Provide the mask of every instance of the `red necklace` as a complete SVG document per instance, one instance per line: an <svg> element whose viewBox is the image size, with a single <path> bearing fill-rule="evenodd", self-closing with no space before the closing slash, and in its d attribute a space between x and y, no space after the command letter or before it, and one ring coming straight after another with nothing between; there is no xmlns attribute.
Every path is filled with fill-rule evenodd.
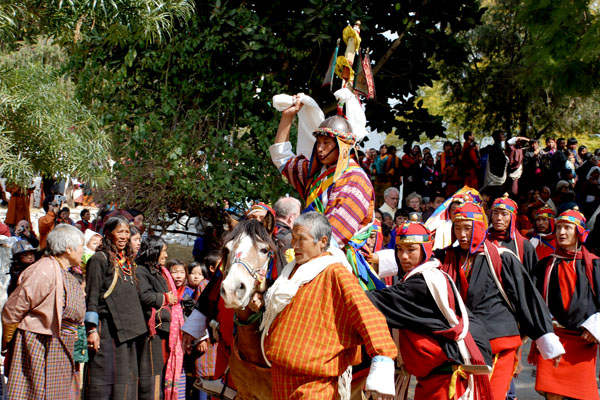
<svg viewBox="0 0 600 400"><path fill-rule="evenodd" d="M123 273L123 277L124 281L128 281L128 276L131 283L132 285L133 283L133 277L132 279L133 271L133 266L128 257L125 257L122 252L118 252L120 253L117 253L117 262L119 266L119 267Z"/></svg>

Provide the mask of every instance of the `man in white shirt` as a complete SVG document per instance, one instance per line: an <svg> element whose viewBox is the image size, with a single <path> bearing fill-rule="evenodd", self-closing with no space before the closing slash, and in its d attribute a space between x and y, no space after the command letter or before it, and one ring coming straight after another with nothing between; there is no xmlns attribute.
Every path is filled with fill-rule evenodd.
<svg viewBox="0 0 600 400"><path fill-rule="evenodd" d="M394 187L388 187L384 192L384 203L379 209L383 214L387 213L394 216L397 210L398 205L399 201L399 190Z"/></svg>

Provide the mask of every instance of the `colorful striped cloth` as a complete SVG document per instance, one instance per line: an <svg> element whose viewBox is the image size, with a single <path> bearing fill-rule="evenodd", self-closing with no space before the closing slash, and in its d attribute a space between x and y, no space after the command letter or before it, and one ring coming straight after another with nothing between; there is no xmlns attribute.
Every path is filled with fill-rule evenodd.
<svg viewBox="0 0 600 400"><path fill-rule="evenodd" d="M335 166L321 173L317 172L313 177L309 176L309 160L303 156L295 156L288 161L283 169L282 173L298 192L302 198L306 202L315 191L320 192L319 200L322 204L321 210L315 208L315 211L320 211L327 217L332 226L333 237L340 247L344 247L353 236L362 229L366 228L372 223L375 203L373 187L365 172L354 160L350 160L349 166L334 184L329 183L323 190L319 190L319 184L323 181L323 177L327 177L335 171Z"/></svg>

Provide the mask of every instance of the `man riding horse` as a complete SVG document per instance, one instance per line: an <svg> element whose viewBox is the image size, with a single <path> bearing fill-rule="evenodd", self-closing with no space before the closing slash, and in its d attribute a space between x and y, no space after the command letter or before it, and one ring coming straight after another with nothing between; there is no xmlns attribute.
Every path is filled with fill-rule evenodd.
<svg viewBox="0 0 600 400"><path fill-rule="evenodd" d="M360 250L365 244L372 230L375 202L373 186L365 172L350 156L350 152L361 137L356 131L365 131L364 126L358 127L347 120L338 107L338 114L322 121L312 133L316 139L310 159L303 154L295 155L289 142L290 130L295 115L299 113L299 125L303 124L301 110L306 102L311 107L318 108L312 99L303 95L292 96L292 105L283 111L274 144L269 149L273 162L283 175L295 188L305 202L305 211L316 211L325 215L332 226L333 238L332 244L345 250L354 273L359 279L362 288L368 290L385 287L372 270ZM342 89L348 93L348 102L357 101L353 94L347 89ZM359 105L353 109L363 113Z"/></svg>

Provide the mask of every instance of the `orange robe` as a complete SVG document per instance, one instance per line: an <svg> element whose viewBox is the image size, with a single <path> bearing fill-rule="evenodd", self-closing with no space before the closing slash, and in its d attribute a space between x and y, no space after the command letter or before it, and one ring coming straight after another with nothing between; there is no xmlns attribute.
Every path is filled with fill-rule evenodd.
<svg viewBox="0 0 600 400"><path fill-rule="evenodd" d="M353 275L342 264L331 264L310 282L300 288L292 300L275 319L265 341L265 352L272 365L273 386L272 391L274 400L286 400L306 398L315 399L332 399L337 391L337 378L344 373L348 366L358 364L361 360L360 345L364 343L368 354L372 357L379 355L395 358L397 354L397 349L390 335L385 318L371 303Z"/></svg>
<svg viewBox="0 0 600 400"><path fill-rule="evenodd" d="M11 193L11 197L8 203L8 208L5 220L5 223L11 225L15 225L22 220L26 220L31 227L31 224L29 206L29 194L23 191L19 188L13 185L9 185L6 190Z"/></svg>

